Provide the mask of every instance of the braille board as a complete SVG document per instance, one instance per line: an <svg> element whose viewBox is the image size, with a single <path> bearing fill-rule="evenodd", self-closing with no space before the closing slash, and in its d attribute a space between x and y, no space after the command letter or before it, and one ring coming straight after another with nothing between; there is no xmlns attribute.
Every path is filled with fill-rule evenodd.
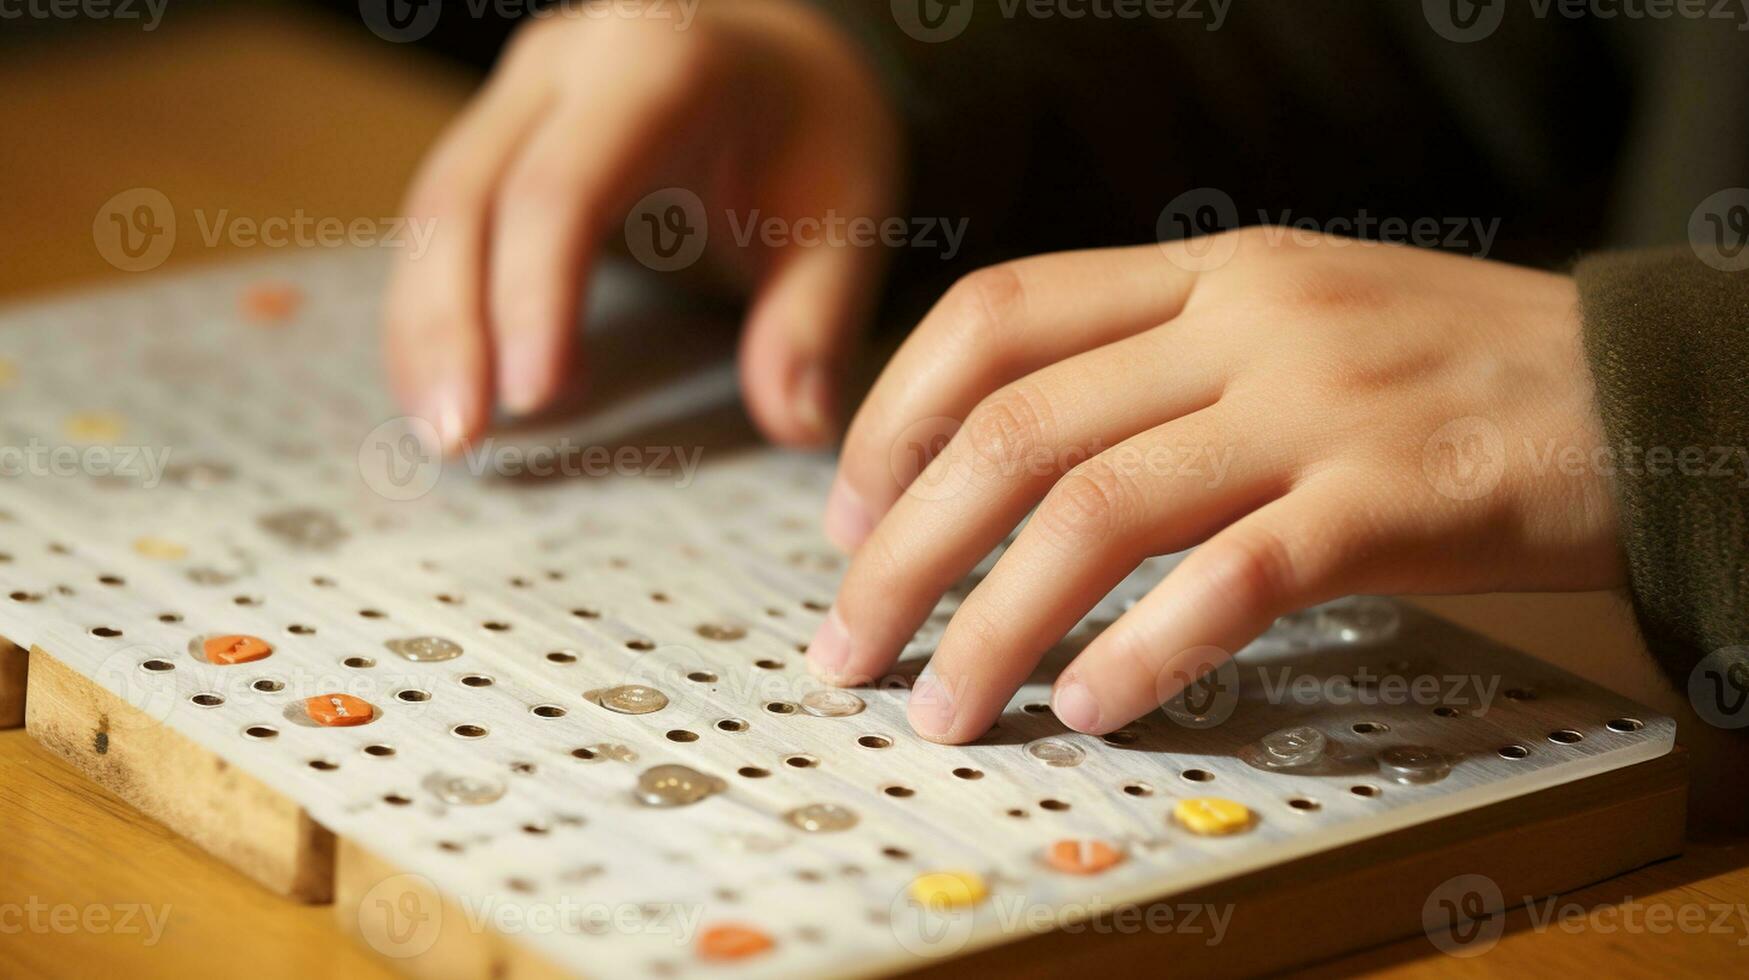
<svg viewBox="0 0 1749 980"><path fill-rule="evenodd" d="M1417 611L1381 600L1347 600L1287 619L1186 698L1104 740L1066 732L1045 708L1053 669L1171 568L1173 557L1149 560L1072 633L978 745L945 748L909 735L903 688L969 585L945 598L890 682L842 700L809 679L799 653L824 613L842 564L815 529L831 463L820 457L707 449L696 471L683 461L702 444L674 433L725 428L732 372L669 340L612 290L594 317L687 378L665 389L609 384L598 414L504 437L498 470L569 458L574 474L477 476L426 461L379 389L373 319L382 271L374 256L346 254L217 271L22 309L0 331L0 357L16 365L0 417L6 444L61 453L8 461L0 631L31 648L32 733L115 791L279 892L314 901L338 889L340 914L371 947L424 973L493 964L509 973L859 975L917 969L1127 904L1185 895L1233 895L1241 935L1268 935L1266 876L1368 887L1394 896L1392 909L1341 942L1398 935L1440 854L1529 889L1566 888L1673 852L1681 834L1680 779L1670 719ZM1242 803L1248 816L1236 834L1201 837L1171 818L1175 806L1197 796ZM1123 859L1097 875L1065 874L1042 859L1060 839L1098 839ZM237 300L265 278L302 300L252 323ZM966 872L968 908L929 904L954 894L912 888L938 871ZM219 663L231 636L260 638L272 654L246 663ZM1214 962L1268 969L1250 943L1213 950ZM1519 842L1544 856L1501 863Z"/></svg>

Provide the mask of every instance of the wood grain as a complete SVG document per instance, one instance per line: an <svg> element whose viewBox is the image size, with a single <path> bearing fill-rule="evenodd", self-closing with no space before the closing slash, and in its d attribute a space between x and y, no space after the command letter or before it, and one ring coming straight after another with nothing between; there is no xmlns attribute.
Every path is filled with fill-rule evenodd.
<svg viewBox="0 0 1749 980"><path fill-rule="evenodd" d="M21 727L24 722L28 667L28 652L0 637L0 730Z"/></svg>
<svg viewBox="0 0 1749 980"><path fill-rule="evenodd" d="M147 816L179 832L207 852L243 872L274 893L306 902L328 902L333 894L334 838L291 800L118 697L39 648L30 650L31 684L26 716L27 729L33 738Z"/></svg>

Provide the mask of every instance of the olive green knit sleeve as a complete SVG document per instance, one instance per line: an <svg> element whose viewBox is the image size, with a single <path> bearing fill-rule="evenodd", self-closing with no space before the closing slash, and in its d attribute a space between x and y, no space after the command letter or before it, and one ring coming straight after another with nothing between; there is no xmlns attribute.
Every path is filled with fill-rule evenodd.
<svg viewBox="0 0 1749 980"><path fill-rule="evenodd" d="M1698 662L1713 654L1735 661L1749 640L1749 271L1724 272L1698 259L1696 250L1684 248L1608 254L1587 258L1577 268L1586 353L1595 384L1602 421L1617 463L1614 476L1634 609L1649 648L1681 691Z"/></svg>

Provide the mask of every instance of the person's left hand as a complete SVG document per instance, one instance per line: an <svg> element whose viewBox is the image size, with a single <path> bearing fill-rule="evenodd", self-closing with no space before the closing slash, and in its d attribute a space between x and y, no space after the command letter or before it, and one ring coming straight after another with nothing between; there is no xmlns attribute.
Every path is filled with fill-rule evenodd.
<svg viewBox="0 0 1749 980"><path fill-rule="evenodd" d="M1207 650L1237 651L1284 613L1345 594L1599 589L1624 580L1617 527L1581 345L1575 285L1566 277L1472 259L1266 228L1158 246L1044 256L976 272L948 293L895 356L851 425L827 514L828 534L855 554L832 611L808 650L810 669L833 683L865 683L887 670L942 597L1033 511L1013 544L959 607L911 696L910 722L925 738L958 744L982 735L1049 649L1145 557L1202 546L1080 653L1057 680L1051 703L1063 723L1081 732L1108 733L1159 705L1208 665Z"/></svg>

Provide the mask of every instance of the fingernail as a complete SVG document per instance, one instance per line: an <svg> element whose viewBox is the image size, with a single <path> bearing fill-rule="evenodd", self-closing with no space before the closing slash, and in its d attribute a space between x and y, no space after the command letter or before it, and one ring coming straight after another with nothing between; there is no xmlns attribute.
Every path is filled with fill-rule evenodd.
<svg viewBox="0 0 1749 980"><path fill-rule="evenodd" d="M830 679L838 677L849 658L850 651L848 630L834 606L816 632L805 655L810 671L817 675Z"/></svg>
<svg viewBox="0 0 1749 980"><path fill-rule="evenodd" d="M951 728L954 720L954 708L952 696L947 686L939 681L933 672L933 665L928 665L912 686L909 702L908 717L911 725L918 733L930 738L944 738Z"/></svg>
<svg viewBox="0 0 1749 980"><path fill-rule="evenodd" d="M799 371L792 397L792 406L796 419L816 438L824 439L830 436L834 429L834 412L829 374L823 365L817 362L810 362Z"/></svg>
<svg viewBox="0 0 1749 980"><path fill-rule="evenodd" d="M508 413L515 415L529 415L541 406L546 375L549 369L547 352L530 338L512 338L506 340L499 352L498 372L499 402Z"/></svg>
<svg viewBox="0 0 1749 980"><path fill-rule="evenodd" d="M1100 707L1085 684L1077 680L1070 680L1055 691L1052 700L1052 709L1060 721L1069 728L1083 733L1096 733L1101 719Z"/></svg>
<svg viewBox="0 0 1749 980"><path fill-rule="evenodd" d="M873 527L873 519L861 498L841 475L834 481L829 495L824 520L824 531L828 538L842 550L847 552L854 551L868 537Z"/></svg>
<svg viewBox="0 0 1749 980"><path fill-rule="evenodd" d="M464 439L465 432L463 420L463 396L459 386L440 383L432 388L425 396L420 416L435 428L439 444L435 448L439 453L447 455L460 447Z"/></svg>

